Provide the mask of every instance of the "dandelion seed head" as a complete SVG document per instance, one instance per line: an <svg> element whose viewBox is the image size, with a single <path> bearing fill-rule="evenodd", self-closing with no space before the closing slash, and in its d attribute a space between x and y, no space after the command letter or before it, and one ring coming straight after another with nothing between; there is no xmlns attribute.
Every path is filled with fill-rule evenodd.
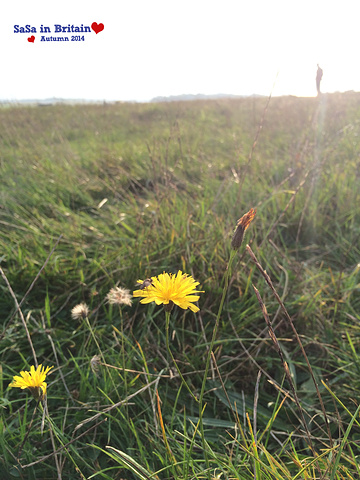
<svg viewBox="0 0 360 480"><path fill-rule="evenodd" d="M113 287L109 292L106 297L108 303L113 304L132 306L131 294L129 290L121 287Z"/></svg>
<svg viewBox="0 0 360 480"><path fill-rule="evenodd" d="M87 318L89 315L89 310L88 306L84 303L81 303L72 308L71 315L74 320L78 320Z"/></svg>

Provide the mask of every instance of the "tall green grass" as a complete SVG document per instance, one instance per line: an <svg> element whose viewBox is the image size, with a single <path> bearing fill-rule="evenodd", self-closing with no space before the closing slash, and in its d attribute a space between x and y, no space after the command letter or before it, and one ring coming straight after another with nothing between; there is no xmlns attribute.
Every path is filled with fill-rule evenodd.
<svg viewBox="0 0 360 480"><path fill-rule="evenodd" d="M262 98L158 104L119 104L0 108L0 235L2 276L0 302L2 325L0 348L1 361L0 478L48 479L99 478L155 478L164 479L213 478L232 479L359 478L359 338L360 302L359 125L360 94L348 93L311 98L280 97L268 100ZM132 307L109 305L105 296L115 284L132 290L137 279L181 269L202 283L198 314L174 308L169 320L169 347L188 387L198 399L204 384L202 409L183 384L166 348L165 315L161 307L133 302ZM13 376L35 364L14 295L18 302L40 364L56 366L48 378L48 416L37 409L30 429L35 403L25 391L6 388ZM304 357L284 310L244 246L239 250L229 270L231 236L238 219L253 206L258 212L244 239L269 275L275 290L291 318L307 356L325 408L329 429ZM71 308L84 301L90 308L88 322L71 319ZM254 286L268 314L278 345L271 339ZM285 374L287 364L299 406ZM210 345L216 321L218 328L211 355ZM207 357L211 359L205 383L204 379Z"/></svg>

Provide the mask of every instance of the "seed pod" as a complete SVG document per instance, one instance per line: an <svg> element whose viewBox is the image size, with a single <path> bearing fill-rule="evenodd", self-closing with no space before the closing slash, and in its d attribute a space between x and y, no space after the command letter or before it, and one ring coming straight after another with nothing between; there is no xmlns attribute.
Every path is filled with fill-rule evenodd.
<svg viewBox="0 0 360 480"><path fill-rule="evenodd" d="M254 218L256 214L256 209L251 208L251 209L238 220L236 229L233 236L231 243L231 245L234 250L238 250L242 243L244 234L246 230L247 229Z"/></svg>

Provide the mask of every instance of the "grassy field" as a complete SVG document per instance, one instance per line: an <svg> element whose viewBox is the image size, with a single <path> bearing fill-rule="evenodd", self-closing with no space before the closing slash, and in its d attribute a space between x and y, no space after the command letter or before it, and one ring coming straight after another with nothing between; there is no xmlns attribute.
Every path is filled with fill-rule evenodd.
<svg viewBox="0 0 360 480"><path fill-rule="evenodd" d="M360 397L360 94L350 92L311 98L283 97L153 104L58 105L43 107L0 108L0 268L1 354L0 480L11 479L221 479L360 479ZM137 280L182 270L199 282L198 313L175 306L170 315L153 302L143 305L134 297L131 306L109 302L108 292L117 286L134 291ZM7 388L14 376L38 363L55 367L47 374L47 401L36 402L28 389ZM237 252L230 245L237 220L252 208L258 210ZM89 313L73 318L72 309L83 302Z"/></svg>

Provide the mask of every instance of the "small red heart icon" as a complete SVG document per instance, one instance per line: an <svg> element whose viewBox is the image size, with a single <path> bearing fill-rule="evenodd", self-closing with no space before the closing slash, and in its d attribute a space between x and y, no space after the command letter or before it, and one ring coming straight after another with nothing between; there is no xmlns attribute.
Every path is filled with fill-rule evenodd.
<svg viewBox="0 0 360 480"><path fill-rule="evenodd" d="M35 37L33 34L32 36L28 38L28 42L34 43L35 39Z"/></svg>
<svg viewBox="0 0 360 480"><path fill-rule="evenodd" d="M104 31L104 24L102 23L97 24L96 22L93 22L91 26L91 27L94 31L96 34L102 31L103 29Z"/></svg>

